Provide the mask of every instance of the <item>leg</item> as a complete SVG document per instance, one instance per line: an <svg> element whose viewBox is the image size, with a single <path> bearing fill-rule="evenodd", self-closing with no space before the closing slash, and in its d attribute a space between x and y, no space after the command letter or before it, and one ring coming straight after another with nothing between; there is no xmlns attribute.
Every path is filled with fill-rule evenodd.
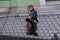
<svg viewBox="0 0 60 40"><path fill-rule="evenodd" d="M34 29L37 30L37 23L35 21L34 25L35 25Z"/></svg>
<svg viewBox="0 0 60 40"><path fill-rule="evenodd" d="M29 31L27 31L26 34L29 35L30 35Z"/></svg>
<svg viewBox="0 0 60 40"><path fill-rule="evenodd" d="M37 32L35 30L33 34L35 36L39 36Z"/></svg>
<svg viewBox="0 0 60 40"><path fill-rule="evenodd" d="M39 36L36 31L37 30L32 30L31 34L35 36Z"/></svg>

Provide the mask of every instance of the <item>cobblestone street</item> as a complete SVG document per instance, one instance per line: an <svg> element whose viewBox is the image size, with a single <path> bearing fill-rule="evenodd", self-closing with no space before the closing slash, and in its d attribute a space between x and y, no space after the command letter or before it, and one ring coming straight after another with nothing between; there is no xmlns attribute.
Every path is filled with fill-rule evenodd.
<svg viewBox="0 0 60 40"><path fill-rule="evenodd" d="M8 36L4 36L0 35L0 40L43 40L43 39L31 38L19 37ZM47 39L46 38L46 40L47 40Z"/></svg>
<svg viewBox="0 0 60 40"><path fill-rule="evenodd" d="M60 10L58 6L49 6L45 8L36 8L36 9L38 13L38 18L39 22L37 26L38 26L38 28L37 32L39 35L39 37L36 37L37 38L49 39L53 38L55 32L60 39ZM26 33L25 22L26 24L25 19L30 16L25 15L25 17L24 15L26 12L26 10L22 8L21 8L16 11L18 11L16 14L15 12L13 13L3 15L5 14L1 14L0 19L0 35L14 36L21 37L26 37L30 38L31 37L35 38L34 36L27 36ZM18 12L18 14L22 16L19 17L15 17ZM22 12L19 12L20 10ZM22 13L23 15L23 16L21 15ZM8 17L7 18L7 16L8 16Z"/></svg>

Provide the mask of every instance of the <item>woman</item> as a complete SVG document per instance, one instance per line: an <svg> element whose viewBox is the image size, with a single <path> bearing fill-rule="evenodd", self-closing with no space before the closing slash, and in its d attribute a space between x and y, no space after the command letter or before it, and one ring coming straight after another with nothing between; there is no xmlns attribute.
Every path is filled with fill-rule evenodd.
<svg viewBox="0 0 60 40"><path fill-rule="evenodd" d="M26 24L27 22L26 26L27 30L26 34L28 35L32 35L37 36L39 35L37 34L35 29L34 28L34 22L32 22L32 20L28 18L26 18Z"/></svg>
<svg viewBox="0 0 60 40"><path fill-rule="evenodd" d="M29 5L27 9L28 9L29 16L32 18L34 18L35 24L34 22L35 26L36 31L37 29L37 22L39 22L37 19L37 12L34 8L33 5Z"/></svg>

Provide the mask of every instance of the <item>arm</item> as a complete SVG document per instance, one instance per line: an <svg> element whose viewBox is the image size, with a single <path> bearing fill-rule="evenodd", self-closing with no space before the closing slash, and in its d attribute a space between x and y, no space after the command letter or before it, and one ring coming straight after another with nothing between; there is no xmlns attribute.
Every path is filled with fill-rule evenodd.
<svg viewBox="0 0 60 40"><path fill-rule="evenodd" d="M33 14L34 21L35 19L38 23L39 21L37 19L37 13L36 10Z"/></svg>
<svg viewBox="0 0 60 40"><path fill-rule="evenodd" d="M34 10L33 17L37 19L37 12L35 11Z"/></svg>

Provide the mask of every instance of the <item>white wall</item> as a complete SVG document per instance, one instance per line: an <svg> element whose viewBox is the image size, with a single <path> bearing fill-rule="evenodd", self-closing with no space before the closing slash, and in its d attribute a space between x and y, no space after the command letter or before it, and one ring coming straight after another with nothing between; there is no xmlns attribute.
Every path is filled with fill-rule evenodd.
<svg viewBox="0 0 60 40"><path fill-rule="evenodd" d="M46 0L38 0L40 1L40 5L46 5Z"/></svg>

